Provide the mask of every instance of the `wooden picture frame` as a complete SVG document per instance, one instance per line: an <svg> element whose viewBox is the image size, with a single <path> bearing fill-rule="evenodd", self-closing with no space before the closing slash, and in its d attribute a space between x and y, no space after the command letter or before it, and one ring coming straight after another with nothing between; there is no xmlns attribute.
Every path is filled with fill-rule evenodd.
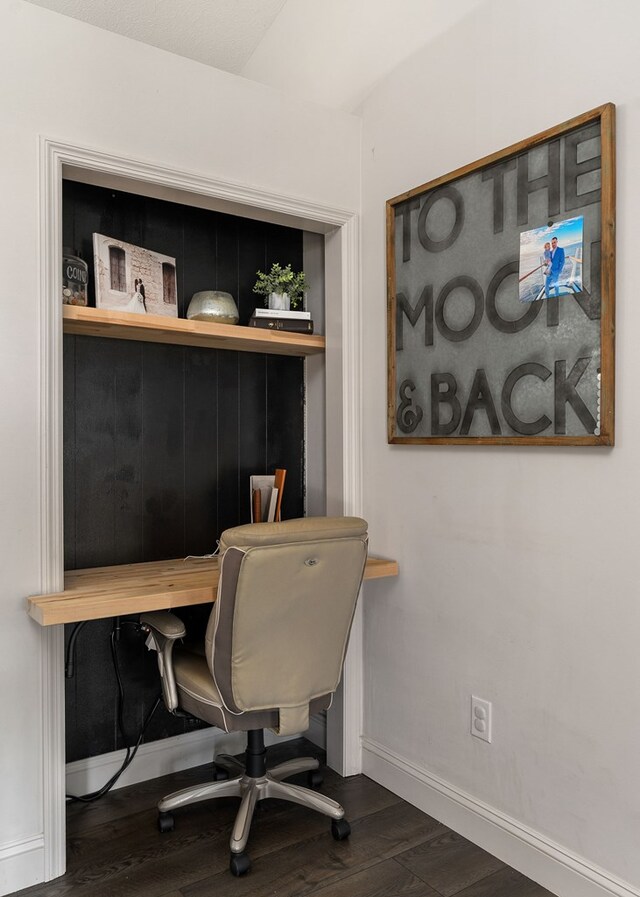
<svg viewBox="0 0 640 897"><path fill-rule="evenodd" d="M608 103L387 201L388 442L397 444L614 445L615 152L615 106Z"/></svg>

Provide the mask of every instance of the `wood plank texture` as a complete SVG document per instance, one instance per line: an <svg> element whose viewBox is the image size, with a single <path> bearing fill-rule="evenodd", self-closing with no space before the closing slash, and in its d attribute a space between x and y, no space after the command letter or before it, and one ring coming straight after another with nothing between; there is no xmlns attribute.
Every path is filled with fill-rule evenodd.
<svg viewBox="0 0 640 897"><path fill-rule="evenodd" d="M65 588L63 592L32 596L28 599L28 614L42 626L99 619L157 610L211 603L215 600L219 577L219 558L193 558L67 571L65 575ZM368 557L364 580L398 576L397 561L373 557Z"/></svg>
<svg viewBox="0 0 640 897"><path fill-rule="evenodd" d="M502 862L454 832L447 831L428 842L407 851L399 858L399 862L420 879L427 881L444 897L448 897L505 867Z"/></svg>
<svg viewBox="0 0 640 897"><path fill-rule="evenodd" d="M219 324L153 315L140 315L103 309L63 306L63 328L65 333L136 341L195 346L258 353L295 356L306 356L323 353L325 349L325 336L265 330L237 325Z"/></svg>
<svg viewBox="0 0 640 897"><path fill-rule="evenodd" d="M304 515L303 455L300 448L304 435L304 362L302 358L271 353L275 344L268 336L265 353L220 350L207 338L205 346L173 345L168 341L119 339L64 333L64 533L66 570L156 561L210 552L223 529L250 521L247 494L250 473L267 472L267 458L276 457L291 473L286 496L288 518ZM224 330L233 338L255 334L245 327L258 301L252 285L270 257L299 271L303 266L303 235L299 230L75 182L63 181L63 246L73 247L89 264L89 301L96 297L92 234L99 232L176 258L178 315L181 320L195 291L214 288L230 292L237 300L241 326ZM76 646L76 675L65 680L67 760L75 760L121 748L118 721L118 692L110 650L112 621L95 618L84 628ZM127 695L123 715L126 732L136 731L157 694L157 667L130 627L124 626L117 639L117 658ZM156 713L145 736L148 741L181 733L192 726L161 710ZM206 626L210 605L181 606L181 615L192 631ZM101 313L91 308L78 311L91 322ZM278 410L266 408L277 388ZM74 627L70 622L65 634L68 644ZM171 325L171 319L161 318L162 327Z"/></svg>
<svg viewBox="0 0 640 897"><path fill-rule="evenodd" d="M68 806L68 872L61 878L20 892L27 897L191 897L273 897L304 897L455 897L551 897L550 893L363 775L343 779L327 768L322 792L343 804L353 830L349 840L337 843L330 837L328 820L312 810L274 799L261 802L254 817L248 849L253 864L249 874L235 879L228 871L228 838L239 802L231 797L190 806L175 812L175 831L161 836L156 827L156 803L163 795L190 784L207 781L212 771L205 766L118 790L93 804ZM316 747L300 738L268 749L269 766L293 756L323 756ZM292 780L304 785L304 776Z"/></svg>

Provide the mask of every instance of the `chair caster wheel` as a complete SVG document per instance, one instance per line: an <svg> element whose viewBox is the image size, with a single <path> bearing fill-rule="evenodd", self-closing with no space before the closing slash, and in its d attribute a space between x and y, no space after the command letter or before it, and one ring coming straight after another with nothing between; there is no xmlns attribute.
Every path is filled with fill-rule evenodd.
<svg viewBox="0 0 640 897"><path fill-rule="evenodd" d="M240 853L238 854L232 853L230 859L230 863L229 867L232 874L237 877L244 875L249 871L251 864L248 854L244 853Z"/></svg>
<svg viewBox="0 0 640 897"><path fill-rule="evenodd" d="M224 781L229 779L229 771L221 766L214 766L214 781Z"/></svg>
<svg viewBox="0 0 640 897"><path fill-rule="evenodd" d="M333 819L331 822L331 832L334 839L338 841L348 838L351 832L351 827L348 821L344 817L340 819Z"/></svg>
<svg viewBox="0 0 640 897"><path fill-rule="evenodd" d="M312 770L307 773L307 787L313 789L317 789L321 787L323 783L324 779L322 774L319 769L315 769L317 770Z"/></svg>
<svg viewBox="0 0 640 897"><path fill-rule="evenodd" d="M159 812L158 817L158 828L161 833L169 832L174 830L174 819L173 815L169 812Z"/></svg>

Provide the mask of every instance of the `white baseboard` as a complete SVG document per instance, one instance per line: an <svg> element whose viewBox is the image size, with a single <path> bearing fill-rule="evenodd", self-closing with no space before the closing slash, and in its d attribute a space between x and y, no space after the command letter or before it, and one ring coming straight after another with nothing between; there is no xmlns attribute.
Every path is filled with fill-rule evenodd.
<svg viewBox="0 0 640 897"><path fill-rule="evenodd" d="M18 841L0 847L0 895L7 895L24 888L45 881L44 837L42 833L34 836Z"/></svg>
<svg viewBox="0 0 640 897"><path fill-rule="evenodd" d="M432 816L560 897L640 897L640 890L593 864L541 834L424 769L417 766L371 739L363 738L363 773L426 813Z"/></svg>
<svg viewBox="0 0 640 897"><path fill-rule="evenodd" d="M159 777L184 769L212 762L215 754L220 753L237 754L245 750L246 736L241 732L227 733L215 728L207 728L141 745L132 763L114 785L114 789ZM66 789L69 794L81 795L98 790L119 769L126 752L122 750L72 762L66 765ZM288 740L292 737L278 737L265 730L265 741L267 745Z"/></svg>

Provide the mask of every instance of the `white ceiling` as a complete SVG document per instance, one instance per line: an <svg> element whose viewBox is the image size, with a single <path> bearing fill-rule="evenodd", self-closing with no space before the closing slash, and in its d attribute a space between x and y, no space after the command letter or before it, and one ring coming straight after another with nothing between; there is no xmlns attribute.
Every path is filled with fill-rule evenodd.
<svg viewBox="0 0 640 897"><path fill-rule="evenodd" d="M34 4L142 42L297 95L326 106L354 111L375 85L403 61L475 10L484 0L320 0L26 0Z"/></svg>
<svg viewBox="0 0 640 897"><path fill-rule="evenodd" d="M435 43L439 37L467 16L479 15L478 8L487 0L288 0L241 71L244 76L330 107L354 112L375 86L403 62L427 44ZM430 85L430 89L439 90L440 85Z"/></svg>
<svg viewBox="0 0 640 897"><path fill-rule="evenodd" d="M287 0L27 0L34 4L119 34L229 72L239 73Z"/></svg>

